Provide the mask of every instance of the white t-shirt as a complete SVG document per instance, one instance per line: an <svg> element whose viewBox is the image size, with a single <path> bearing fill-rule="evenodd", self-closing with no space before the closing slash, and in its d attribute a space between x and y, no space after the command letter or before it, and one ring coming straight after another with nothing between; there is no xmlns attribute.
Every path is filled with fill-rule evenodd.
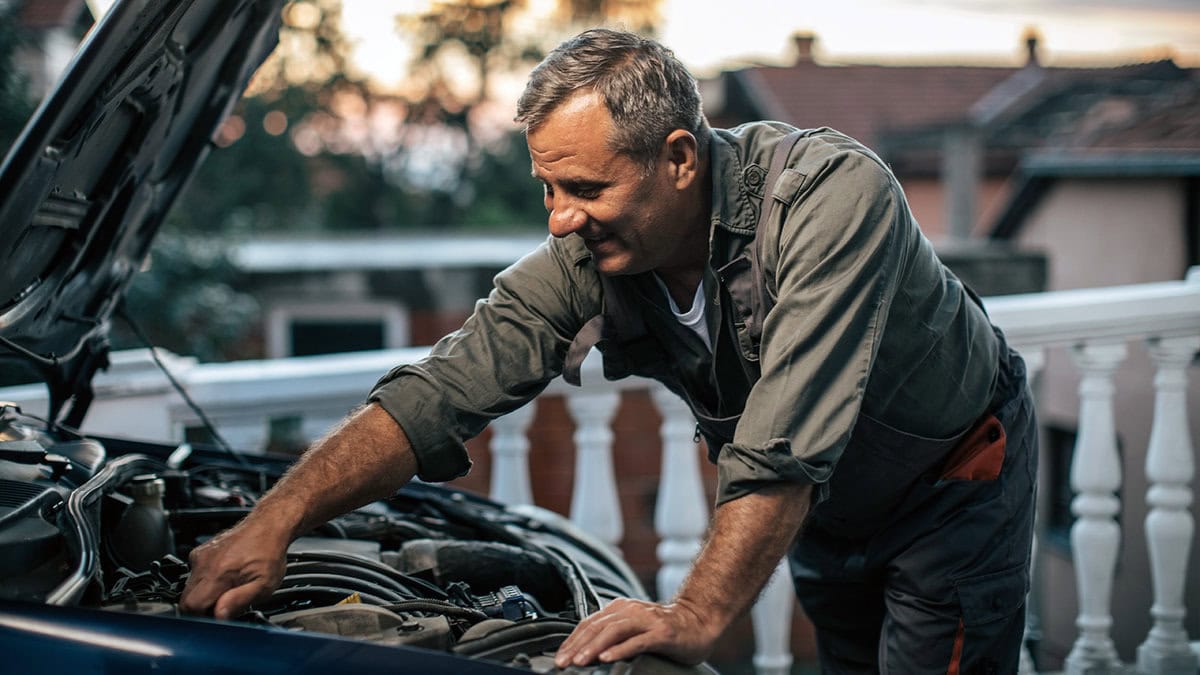
<svg viewBox="0 0 1200 675"><path fill-rule="evenodd" d="M655 280L668 299L670 308L676 319L683 325L698 335L701 339L710 353L713 349L705 316L706 303L703 288L703 283L697 284L696 293L688 312L681 312L677 304L671 295L668 288L658 275L654 274Z"/></svg>

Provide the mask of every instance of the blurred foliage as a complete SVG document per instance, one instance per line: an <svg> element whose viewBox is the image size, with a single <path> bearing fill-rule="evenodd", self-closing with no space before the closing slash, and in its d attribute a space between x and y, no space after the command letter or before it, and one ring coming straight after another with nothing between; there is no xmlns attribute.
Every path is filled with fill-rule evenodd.
<svg viewBox="0 0 1200 675"><path fill-rule="evenodd" d="M202 360L221 360L227 358L246 358L258 351L248 346L260 307L252 297L233 288L239 273L231 261L225 245L213 239L167 235L157 240L151 254L149 269L136 276L123 301L126 311L154 345L178 354L194 355ZM110 338L114 349L139 348L145 346L122 321L115 321Z"/></svg>
<svg viewBox="0 0 1200 675"><path fill-rule="evenodd" d="M341 28L341 0L294 0L285 6L278 48L256 74L242 101L214 139L213 147L170 212L152 251L149 270L135 277L124 303L129 313L158 346L206 360L256 356L258 309L253 299L237 290L238 275L222 243L274 232L339 233L404 229L487 228L545 228L545 215L538 186L529 177L529 160L523 136L511 124L512 104L495 91L498 78L522 78L556 43L587 26L613 24L652 34L661 0L556 0L550 15L530 20L527 0L448 0L431 2L425 12L395 17L397 30L414 41L414 56L405 68L404 84L395 91L383 91L351 66L352 44ZM17 24L13 3L0 3L0 151L16 137L34 107L26 94L28 83L15 66L17 50L30 39ZM119 321L114 323L114 349L138 347L140 342Z"/></svg>
<svg viewBox="0 0 1200 675"><path fill-rule="evenodd" d="M18 50L27 43L27 36L20 31L16 20L17 10L15 5L0 3L0 160L6 154L9 148L16 139L34 109L35 104L29 93L29 78L16 68L16 58Z"/></svg>
<svg viewBox="0 0 1200 675"><path fill-rule="evenodd" d="M398 31L416 39L417 47L407 73L406 125L440 126L461 137L462 153L448 161L453 162L453 184L466 186L473 198L457 200L473 207L476 199L483 210L506 200L506 195L491 195L492 178L511 174L518 164L527 164L527 156L512 152L512 138L504 138L494 147L478 140L488 135L485 126L497 122L478 112L497 99L494 83L501 76L524 77L558 42L588 27L614 25L652 35L659 20L659 0L556 0L551 15L530 21L528 0L436 0L426 12L397 16ZM449 222L485 226L474 207ZM535 223L541 221L540 204L536 190L527 190L527 199L538 208L522 207L517 213L536 213ZM501 173L483 174L482 168L498 169Z"/></svg>
<svg viewBox="0 0 1200 675"><path fill-rule="evenodd" d="M341 28L341 0L295 0L285 5L278 49L258 71L245 99L217 139L217 145L172 213L168 227L172 232L247 235L272 231L345 232L411 228L544 228L544 213L537 187L530 179L524 140L507 118L496 119L498 107L511 117L511 100L498 105L492 83L498 75L522 77L559 41L586 26L616 23L652 34L661 0L557 0L551 15L529 22L527 0L448 0L431 2L426 12L397 16L397 30L414 41L414 54L398 92L383 92L350 65L352 45ZM269 131L268 116L277 126Z"/></svg>

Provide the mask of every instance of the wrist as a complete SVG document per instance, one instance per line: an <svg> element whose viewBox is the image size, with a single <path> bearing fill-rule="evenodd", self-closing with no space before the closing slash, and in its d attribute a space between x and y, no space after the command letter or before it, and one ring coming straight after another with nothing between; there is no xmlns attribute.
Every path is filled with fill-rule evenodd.
<svg viewBox="0 0 1200 675"><path fill-rule="evenodd" d="M265 500L253 509L240 524L240 528L262 541L264 546L282 549L286 549L291 542L303 533L304 525L303 511L295 507L299 506L287 500L275 500Z"/></svg>
<svg viewBox="0 0 1200 675"><path fill-rule="evenodd" d="M671 604L676 610L690 615L693 624L703 642L710 644L714 643L725 631L736 617L733 613L709 602L698 601L681 594Z"/></svg>

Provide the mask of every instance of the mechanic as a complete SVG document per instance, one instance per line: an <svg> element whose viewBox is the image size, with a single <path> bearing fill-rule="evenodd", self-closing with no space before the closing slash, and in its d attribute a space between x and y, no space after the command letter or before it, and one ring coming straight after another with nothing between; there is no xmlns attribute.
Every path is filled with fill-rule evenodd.
<svg viewBox="0 0 1200 675"><path fill-rule="evenodd" d="M876 155L852 139L826 128L799 131L775 121L711 130L702 114L697 83L670 51L657 43L626 32L590 30L563 43L532 72L515 117L526 130L534 177L543 184L552 237L495 278L495 288L460 329L439 341L427 359L394 369L379 381L364 406L311 448L243 521L192 552L192 575L181 601L184 610L230 618L278 586L289 541L334 516L388 495L415 475L437 482L463 475L471 466L463 445L492 419L527 403L559 374L576 383L582 358L594 344L603 353L606 378L636 374L657 379L688 401L720 472L717 502L703 547L675 599L662 604L621 599L582 621L557 653L559 667L622 659L652 651L689 664L704 660L723 631L751 605L782 556L788 555L797 595L815 626L825 672L1015 672L1022 637L1032 528L1036 457L1035 424L1022 361L990 323L979 301L939 260L914 221L896 178Z"/></svg>

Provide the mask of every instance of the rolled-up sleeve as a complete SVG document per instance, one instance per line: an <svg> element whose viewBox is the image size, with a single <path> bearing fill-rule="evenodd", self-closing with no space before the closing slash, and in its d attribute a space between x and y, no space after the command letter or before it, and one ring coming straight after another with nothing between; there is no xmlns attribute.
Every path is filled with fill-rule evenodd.
<svg viewBox="0 0 1200 675"><path fill-rule="evenodd" d="M594 268L567 241L551 239L495 277L495 286L487 298L477 302L473 313L460 329L440 340L423 360L395 368L380 379L367 398L378 403L401 425L413 448L422 480L445 481L465 474L471 465L464 443L482 431L490 420L524 405L542 391L550 380L561 372L567 348L584 321L600 311L600 289Z"/></svg>
<svg viewBox="0 0 1200 675"><path fill-rule="evenodd" d="M760 232L764 246L775 246L779 257L774 269L775 303L765 320L760 351L761 377L752 388L732 442L723 447L719 456L718 504L778 482L826 483L855 426L905 254L899 240L912 224L899 186L890 172L869 154L853 149L841 149L800 169L809 173L791 176L799 186L789 194L773 193L788 204L779 204L771 232Z"/></svg>

